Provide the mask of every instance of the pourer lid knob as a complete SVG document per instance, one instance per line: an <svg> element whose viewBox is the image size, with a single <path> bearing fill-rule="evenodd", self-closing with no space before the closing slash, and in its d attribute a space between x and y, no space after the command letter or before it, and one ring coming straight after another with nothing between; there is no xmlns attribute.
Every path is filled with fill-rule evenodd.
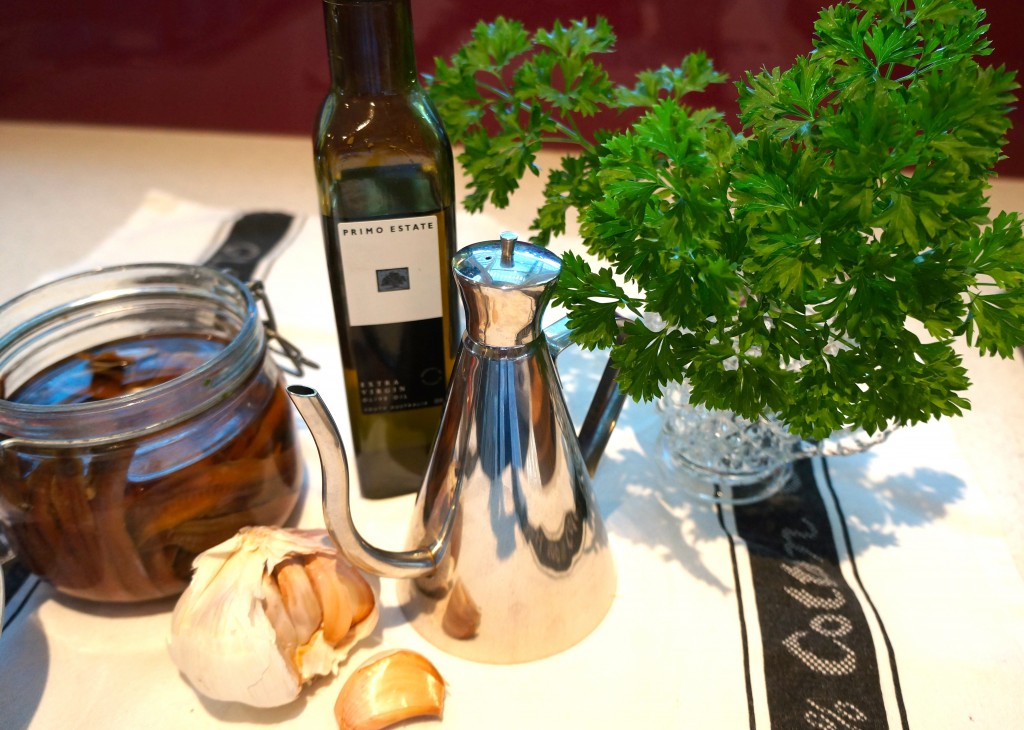
<svg viewBox="0 0 1024 730"><path fill-rule="evenodd" d="M513 262L514 251L516 242L519 235L512 231L505 231L500 234L500 239L502 246L501 264L509 267Z"/></svg>

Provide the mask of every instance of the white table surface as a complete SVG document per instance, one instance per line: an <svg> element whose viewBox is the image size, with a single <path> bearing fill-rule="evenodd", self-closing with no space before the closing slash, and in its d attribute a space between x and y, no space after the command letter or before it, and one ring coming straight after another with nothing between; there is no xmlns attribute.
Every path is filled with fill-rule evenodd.
<svg viewBox="0 0 1024 730"><path fill-rule="evenodd" d="M87 255L127 219L152 189L213 206L241 210L277 209L317 217L311 141L306 138L16 123L0 123L0 300L6 300L55 268L64 268ZM983 358L964 354L974 384L968 395L975 408L964 417L944 421L936 433L956 444L958 464L969 477L973 505L985 515L986 539L996 540L1016 567L1015 582L1024 571L1024 361ZM59 692L76 692L74 701L88 704L82 727L96 726L96 704L110 701L89 696L88 672L75 678L59 671L60 641L82 641L77 651L99 656L111 649L89 644L90 624L110 617L83 610L76 602L56 601L39 625L68 626L68 615L81 617L80 637L48 637L50 675L42 698L29 698L39 728L49 719L77 716L55 711ZM685 583L662 585L656 594L630 595L628 590L644 586L643 561L630 557L642 541L619 538L624 564L637 566L637 573L620 578L620 597L608 625L621 628L630 607L640 610L645 602L658 601L640 614L657 621L673 612L659 602L676 600L690 590ZM492 726L516 727L520 722L556 717L548 726L573 727L571 709L519 713L508 692L530 690L513 668L490 668L484 689L509 682L498 698L474 697L478 708L491 704L508 717ZM526 231L533 214L530 197L539 188L530 185L509 210L474 217L459 211L460 245L495 236L500 228ZM644 655L624 667L592 648L594 662L613 661L593 668L596 706L618 706L599 694L612 690L617 672L646 673L665 657ZM161 717L154 727L231 723L263 723L200 703L190 706L184 718ZM1024 180L997 180L992 191L993 208L1024 211ZM949 455L929 452L930 430L913 428L903 441L923 469L940 463ZM651 417L642 406L630 406L634 427L617 446L634 446ZM636 726L682 727L680 715L665 723L642 721L643 695L628 700L640 715L606 711L607 718L641 717ZM383 523L400 522L408 502L364 507ZM126 637L152 642L152 637L133 636L150 618L128 610L123 624ZM267 715L266 721L299 723L301 708ZM388 637L413 641L391 610ZM459 687L452 688L449 699L455 721L465 723L468 713L458 711ZM618 633L611 644L620 653L629 651L628 633ZM122 720L109 726L129 727L134 715L126 710L111 715ZM157 673L163 682L182 682L175 672L162 666ZM612 518L613 531L630 537L626 520ZM717 693L713 680L692 690L699 696ZM688 506L676 513L701 522L698 508ZM544 672L555 671L563 660L571 670L571 660L556 658L544 666ZM123 686L122 702L131 703L134 686ZM604 480L620 478L624 468L610 468ZM0 637L0 668L10 637ZM167 663L166 657L156 650L146 661ZM558 694L545 687L543 695L556 703ZM633 484L619 498L627 500L637 491ZM661 680L652 680L652 694L664 688ZM606 641L616 629L602 626ZM5 708L0 708L0 727L4 727Z"/></svg>

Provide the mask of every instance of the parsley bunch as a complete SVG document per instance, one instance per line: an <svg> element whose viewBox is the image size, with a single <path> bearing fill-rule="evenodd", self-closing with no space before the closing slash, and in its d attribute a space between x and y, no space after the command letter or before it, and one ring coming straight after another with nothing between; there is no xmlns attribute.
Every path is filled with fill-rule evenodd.
<svg viewBox="0 0 1024 730"><path fill-rule="evenodd" d="M544 244L564 230L568 209L576 210L585 246L606 267L594 269L581 257L567 254L555 299L567 307L574 339L585 347L609 347L623 389L636 399L653 399L667 382L689 381L691 401L753 418L774 411L798 434L819 438L845 426L874 430L962 412L969 380L952 343L960 337L983 353L1008 357L1024 340L1024 227L1016 214L990 215L985 191L1005 141L1015 84L1014 73L978 63L990 50L983 13L968 0L851 0L822 10L814 27L813 51L786 68L749 72L739 84L739 134L719 110L691 107L685 98L725 79L701 52L685 56L679 67L640 72L632 86L614 83L597 59L614 50L615 37L606 20L575 22L528 34L518 22L501 19L477 25L472 38L447 62L439 58L429 88L453 139L465 146L459 157L472 181L466 209L506 205L527 170L537 175L536 154L545 143L570 143L576 149L548 174L534 240ZM579 118L605 111L638 113L632 124L587 137L578 129ZM624 309L635 314L620 343L615 313Z"/></svg>

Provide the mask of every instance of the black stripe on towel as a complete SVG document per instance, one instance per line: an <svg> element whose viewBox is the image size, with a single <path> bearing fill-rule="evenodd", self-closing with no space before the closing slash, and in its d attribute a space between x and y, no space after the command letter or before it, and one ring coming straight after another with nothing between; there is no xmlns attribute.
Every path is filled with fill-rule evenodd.
<svg viewBox="0 0 1024 730"><path fill-rule="evenodd" d="M743 635L751 638L744 645L752 728L760 716L774 729L871 730L878 728L908 727L891 645L878 615L857 575L837 498L826 476L824 485L818 485L811 460L797 462L793 479L783 492L759 503L721 508L720 521L730 537ZM830 509L842 529L834 530ZM763 678L749 673L763 671Z"/></svg>
<svg viewBox="0 0 1024 730"><path fill-rule="evenodd" d="M756 718L753 700L753 691L751 679L749 640L744 611L742 583L739 573L736 552L736 539L730 539L730 554L733 572L733 577L736 588L737 605L739 616L739 622L744 663L744 677L747 700L749 725L752 730L756 727ZM723 511L720 506L717 511L719 523L723 530L728 533L723 516Z"/></svg>

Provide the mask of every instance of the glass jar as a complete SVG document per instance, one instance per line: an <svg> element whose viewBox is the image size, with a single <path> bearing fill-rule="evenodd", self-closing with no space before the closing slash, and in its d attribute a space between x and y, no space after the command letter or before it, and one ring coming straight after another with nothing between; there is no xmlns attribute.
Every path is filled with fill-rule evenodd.
<svg viewBox="0 0 1024 730"><path fill-rule="evenodd" d="M101 269L65 278L27 292L0 307L0 518L26 567L69 595L100 601L138 601L178 594L187 584L195 555L231 536L243 525L284 523L297 504L302 476L294 425L281 373L269 354L267 336L252 291L232 276L207 267L171 264L144 264Z"/></svg>

